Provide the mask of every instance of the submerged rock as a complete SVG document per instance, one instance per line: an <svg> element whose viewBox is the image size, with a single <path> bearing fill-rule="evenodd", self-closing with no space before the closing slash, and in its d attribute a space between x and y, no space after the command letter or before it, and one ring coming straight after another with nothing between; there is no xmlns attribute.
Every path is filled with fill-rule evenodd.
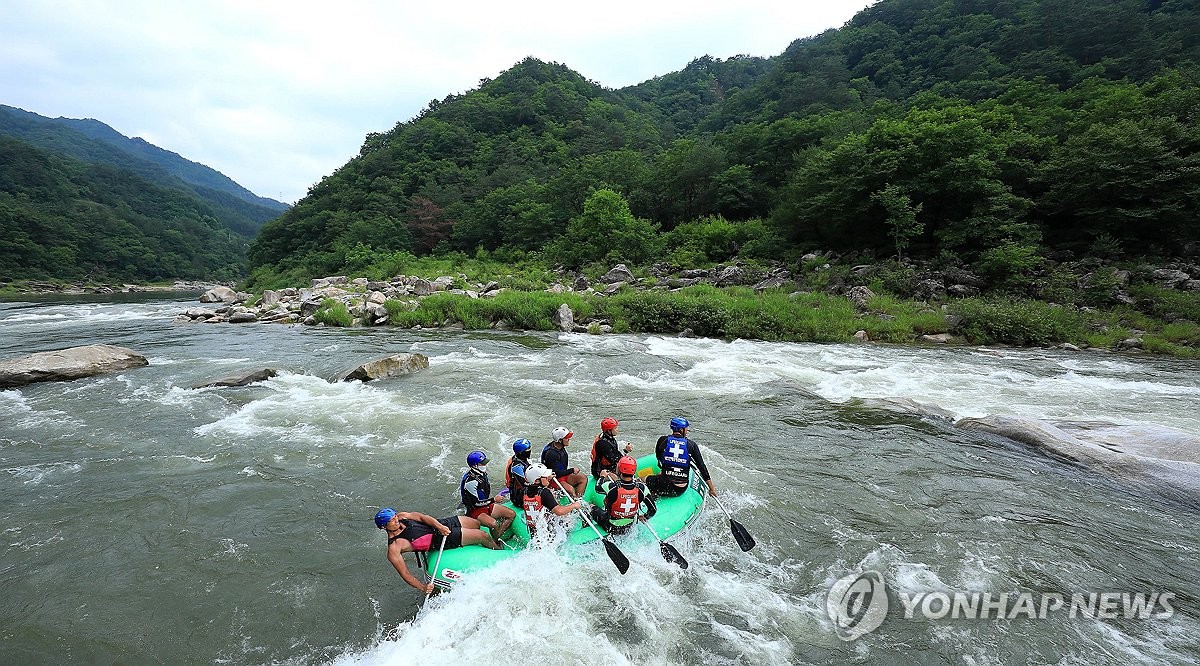
<svg viewBox="0 0 1200 666"><path fill-rule="evenodd" d="M194 386L194 389L214 387L233 387L246 386L255 383L261 382L273 377L277 376L277 372L271 368L263 368L252 372L232 375L224 377Z"/></svg>
<svg viewBox="0 0 1200 666"><path fill-rule="evenodd" d="M1166 427L1146 425L1123 425L1099 421L1046 421L1020 417L988 416L980 418L964 418L955 423L959 427L987 432L1033 446L1052 456L1093 470L1115 479L1151 489L1164 496L1200 504L1200 436Z"/></svg>
<svg viewBox="0 0 1200 666"><path fill-rule="evenodd" d="M402 376L414 373L429 366L429 359L425 355L413 353L402 353L378 359L362 364L339 378L343 381L359 380L365 382L379 379Z"/></svg>
<svg viewBox="0 0 1200 666"><path fill-rule="evenodd" d="M77 347L61 350L37 353L22 357L0 361L0 389L47 381L67 381L130 368L149 365L145 357L127 348L103 344Z"/></svg>

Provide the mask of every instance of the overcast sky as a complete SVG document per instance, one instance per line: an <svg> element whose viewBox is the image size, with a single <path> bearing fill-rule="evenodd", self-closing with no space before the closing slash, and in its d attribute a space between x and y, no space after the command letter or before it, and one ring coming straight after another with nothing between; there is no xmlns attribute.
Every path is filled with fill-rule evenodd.
<svg viewBox="0 0 1200 666"><path fill-rule="evenodd" d="M384 131L418 113L429 100L475 88L482 77L492 78L527 56L558 62L607 87L618 88L681 69L696 56L779 55L791 41L841 26L870 0L741 0L673 2L610 0L605 3L429 1L328 2L241 0L0 0L0 102L51 117L96 118L128 136L135 136L219 170L255 193L293 204L310 186L354 156L368 132Z"/></svg>

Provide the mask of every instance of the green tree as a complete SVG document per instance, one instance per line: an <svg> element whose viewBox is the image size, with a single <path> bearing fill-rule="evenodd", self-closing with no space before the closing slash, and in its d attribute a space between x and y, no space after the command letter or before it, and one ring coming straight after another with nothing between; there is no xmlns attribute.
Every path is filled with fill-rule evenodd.
<svg viewBox="0 0 1200 666"><path fill-rule="evenodd" d="M606 189L601 189L592 194L585 203L583 213L569 222L565 234L547 247L550 260L574 268L593 262L612 262L644 263L661 251L662 241L655 226L646 220L635 218L631 213L627 202L619 193Z"/></svg>
<svg viewBox="0 0 1200 666"><path fill-rule="evenodd" d="M918 203L914 206L910 197L901 187L894 185L888 185L882 189L872 193L871 200L886 211L886 222L889 227L898 258L902 258L912 238L919 236L923 232L924 224L918 220L917 216L923 205Z"/></svg>

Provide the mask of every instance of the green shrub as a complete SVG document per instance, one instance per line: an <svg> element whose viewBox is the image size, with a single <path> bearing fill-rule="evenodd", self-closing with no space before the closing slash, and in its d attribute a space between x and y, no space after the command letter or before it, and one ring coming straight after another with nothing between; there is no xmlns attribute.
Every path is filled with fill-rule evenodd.
<svg viewBox="0 0 1200 666"><path fill-rule="evenodd" d="M326 298L313 316L317 322L331 326L346 327L352 326L353 322L353 318L350 314L345 304L330 298Z"/></svg>
<svg viewBox="0 0 1200 666"><path fill-rule="evenodd" d="M1049 345L1084 338L1083 320L1078 310L1072 308L1056 307L1038 301L1018 300L964 299L950 304L951 312L961 318L960 329L971 341L981 343L999 343L1017 345Z"/></svg>

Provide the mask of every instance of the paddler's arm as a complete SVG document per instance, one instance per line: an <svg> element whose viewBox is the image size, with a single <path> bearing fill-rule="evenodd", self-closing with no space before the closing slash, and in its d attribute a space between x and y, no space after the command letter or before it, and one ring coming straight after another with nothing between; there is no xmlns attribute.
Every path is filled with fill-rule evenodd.
<svg viewBox="0 0 1200 666"><path fill-rule="evenodd" d="M400 514L401 517L413 520L417 520L435 529L440 534L445 536L450 534L450 529L431 516L418 512L407 512Z"/></svg>
<svg viewBox="0 0 1200 666"><path fill-rule="evenodd" d="M403 551L398 547L389 547L388 552L388 559L389 561L407 584L416 589L423 592L427 592L427 586L422 584L408 569L403 558Z"/></svg>
<svg viewBox="0 0 1200 666"><path fill-rule="evenodd" d="M711 478L708 470L704 462L698 445L689 439L688 442L689 456L695 461L696 467L699 470L701 477L707 485L710 494L717 495L717 492Z"/></svg>

